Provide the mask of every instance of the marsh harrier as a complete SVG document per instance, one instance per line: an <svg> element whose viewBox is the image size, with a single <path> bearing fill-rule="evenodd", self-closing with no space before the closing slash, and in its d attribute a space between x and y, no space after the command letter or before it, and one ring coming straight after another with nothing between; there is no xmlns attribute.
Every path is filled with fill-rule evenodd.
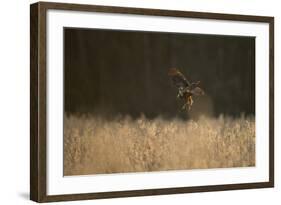
<svg viewBox="0 0 281 205"><path fill-rule="evenodd" d="M193 103L193 101L192 96L195 95L197 96L204 95L204 91L199 87L198 86L200 83L200 81L190 83L186 78L179 70L175 68L171 68L168 73L168 74L171 78L173 83L178 89L177 99L178 98L179 98L184 100L184 104L182 107L183 110L190 110Z"/></svg>

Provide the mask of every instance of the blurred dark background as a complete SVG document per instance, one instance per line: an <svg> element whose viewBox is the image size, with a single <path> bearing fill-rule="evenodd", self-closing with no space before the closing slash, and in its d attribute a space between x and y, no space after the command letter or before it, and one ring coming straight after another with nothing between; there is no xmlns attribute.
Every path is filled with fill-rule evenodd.
<svg viewBox="0 0 281 205"><path fill-rule="evenodd" d="M249 115L255 115L255 37L249 37L209 35L131 31L104 30L92 29L64 28L64 104L66 113L92 113L106 116L129 115L134 118L143 114L149 118L161 116L167 118L178 116L185 118L196 117L202 114L206 115L215 116L222 114L236 117L242 114ZM167 72L172 67L176 67L191 81L201 81L201 86L207 95L194 98L194 105L189 113L181 110L183 102L176 98L177 90L172 84Z"/></svg>

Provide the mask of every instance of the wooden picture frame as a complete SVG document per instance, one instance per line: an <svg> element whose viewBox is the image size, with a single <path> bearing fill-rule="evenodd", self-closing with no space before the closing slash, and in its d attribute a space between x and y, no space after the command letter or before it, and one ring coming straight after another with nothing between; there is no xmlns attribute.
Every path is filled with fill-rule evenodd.
<svg viewBox="0 0 281 205"><path fill-rule="evenodd" d="M41 2L30 5L30 74L31 78L30 91L30 199L39 202L47 202L73 200L98 199L103 198L125 197L140 196L185 193L245 189L274 187L274 17L226 14L180 11L133 8L103 6ZM232 21L243 22L251 22L264 23L269 25L269 114L269 154L268 165L269 180L260 182L230 184L180 187L150 189L102 192L90 193L83 193L48 195L47 190L47 134L48 130L46 117L48 113L47 106L47 59L47 53L46 49L47 45L47 10L79 11L82 12L96 12L120 14L126 14L165 17L173 17Z"/></svg>

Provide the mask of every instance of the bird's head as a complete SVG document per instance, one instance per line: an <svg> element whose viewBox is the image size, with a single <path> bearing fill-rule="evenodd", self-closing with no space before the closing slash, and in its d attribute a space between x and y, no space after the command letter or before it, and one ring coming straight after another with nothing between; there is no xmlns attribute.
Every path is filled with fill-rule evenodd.
<svg viewBox="0 0 281 205"><path fill-rule="evenodd" d="M204 95L205 93L201 88L197 87L195 87L192 91L192 93L195 95L199 95L197 96L201 95Z"/></svg>

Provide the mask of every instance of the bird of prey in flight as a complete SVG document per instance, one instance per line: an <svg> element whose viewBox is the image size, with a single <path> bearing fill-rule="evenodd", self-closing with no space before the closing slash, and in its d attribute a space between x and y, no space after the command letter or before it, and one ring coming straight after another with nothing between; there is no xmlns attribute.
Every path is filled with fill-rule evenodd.
<svg viewBox="0 0 281 205"><path fill-rule="evenodd" d="M184 104L182 107L183 110L190 110L193 103L193 101L192 96L195 95L197 96L204 95L204 91L199 87L198 86L200 83L200 81L194 82L189 82L186 78L179 70L175 68L170 68L168 74L171 78L173 83L178 89L177 98L183 99L184 100Z"/></svg>

